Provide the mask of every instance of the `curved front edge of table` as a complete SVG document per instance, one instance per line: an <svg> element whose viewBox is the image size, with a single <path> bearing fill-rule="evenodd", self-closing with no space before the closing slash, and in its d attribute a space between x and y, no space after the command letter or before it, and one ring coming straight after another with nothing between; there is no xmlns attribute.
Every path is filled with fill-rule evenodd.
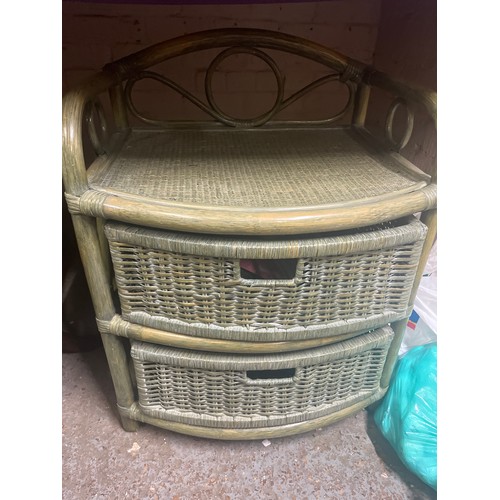
<svg viewBox="0 0 500 500"><path fill-rule="evenodd" d="M244 235L280 235L307 234L364 227L385 222L435 208L437 203L437 184L430 184L416 191L377 199L360 200L356 202L314 207L294 207L275 209L262 209L239 207L211 207L163 203L157 203L147 199L133 199L91 190L83 194L78 201L78 210L87 215L155 228L189 232L199 232L207 234Z"/></svg>

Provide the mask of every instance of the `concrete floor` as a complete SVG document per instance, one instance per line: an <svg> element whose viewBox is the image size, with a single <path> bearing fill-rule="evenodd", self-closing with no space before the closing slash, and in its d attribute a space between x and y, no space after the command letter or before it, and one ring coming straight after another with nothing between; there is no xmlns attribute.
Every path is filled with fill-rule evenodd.
<svg viewBox="0 0 500 500"><path fill-rule="evenodd" d="M282 499L286 500L333 499L436 499L436 493L407 470L378 431L369 412L365 411L322 429L293 437L272 439L270 445L264 446L262 441L248 441L228 442L190 437L142 424L137 433L122 431L114 404L114 394L103 351L101 347L87 353L63 354L62 500L79 499L154 499L191 500Z"/></svg>

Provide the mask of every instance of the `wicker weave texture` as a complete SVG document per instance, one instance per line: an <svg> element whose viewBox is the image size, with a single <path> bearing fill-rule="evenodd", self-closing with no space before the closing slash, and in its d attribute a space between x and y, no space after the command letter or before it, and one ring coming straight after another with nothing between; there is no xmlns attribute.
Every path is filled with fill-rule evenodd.
<svg viewBox="0 0 500 500"><path fill-rule="evenodd" d="M217 239L195 235L181 235L110 223L107 230L124 319L135 323L184 334L213 338L256 341L294 340L344 334L377 327L405 316L426 227L414 218L410 223L393 227L389 224L351 234L324 236L316 239L268 241L230 240ZM238 255L266 258L278 255L280 259L297 256L295 278L274 280L250 279L242 277ZM198 240L200 253L182 253L158 248L195 250L197 246ZM199 254L224 253L224 257ZM137 243L153 244L155 248Z"/></svg>
<svg viewBox="0 0 500 500"><path fill-rule="evenodd" d="M90 172L90 186L97 191L124 194L162 201L218 207L222 206L245 207L278 207L326 205L415 190L426 184L422 178L406 170L403 165L388 154L371 148L359 137L343 128L320 129L304 128L275 130L199 130L133 131L121 150L113 160Z"/></svg>
<svg viewBox="0 0 500 500"><path fill-rule="evenodd" d="M330 346L289 354L256 356L212 354L180 350L144 343L133 342L131 354L134 361L141 410L144 414L158 418L195 425L226 428L245 428L282 425L313 419L338 411L368 397L378 391L380 377L393 333L389 326L365 335Z"/></svg>

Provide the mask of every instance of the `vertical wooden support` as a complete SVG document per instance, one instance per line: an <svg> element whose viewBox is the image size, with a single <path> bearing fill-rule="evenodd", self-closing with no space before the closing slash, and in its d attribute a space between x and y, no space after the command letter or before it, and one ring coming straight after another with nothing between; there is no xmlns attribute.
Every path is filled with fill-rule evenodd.
<svg viewBox="0 0 500 500"><path fill-rule="evenodd" d="M433 209L428 211L423 212L420 219L422 223L426 225L428 229L422 250L421 256L417 270L415 279L409 301L411 306L414 302L427 261L429 255L437 234L437 209Z"/></svg>
<svg viewBox="0 0 500 500"><path fill-rule="evenodd" d="M97 319L104 321L110 321L115 314L115 310L110 288L110 282L106 273L106 267L102 256L96 224L96 219L81 215L72 215L73 222L80 253ZM128 366L126 353L121 339L113 335L107 334L101 334L102 339L115 390L118 407L129 408L135 400ZM136 431L138 426L138 422L122 416L121 419L123 428L128 431Z"/></svg>
<svg viewBox="0 0 500 500"><path fill-rule="evenodd" d="M399 349L406 330L406 326L408 322L408 318L390 324L393 330L395 335L388 352L380 383L381 388L385 389L389 384L396 361L397 361Z"/></svg>
<svg viewBox="0 0 500 500"><path fill-rule="evenodd" d="M126 108L124 94L121 83L110 88L109 93L112 110L115 124L118 130L126 129L129 127L127 110Z"/></svg>
<svg viewBox="0 0 500 500"><path fill-rule="evenodd" d="M429 228L424 243L416 275L409 301L409 306L413 305L420 282L428 257L436 236L437 228L437 208L423 213L420 220ZM387 358L381 378L381 387L384 388L388 387L396 361L397 361L399 351L406 329L408 318L395 322L391 326L394 331L395 335L388 352Z"/></svg>
<svg viewBox="0 0 500 500"><path fill-rule="evenodd" d="M108 244L104 232L104 228L105 220L97 217L96 222L96 226L98 237L99 245L101 253L102 261L105 269L106 275L105 273L106 279L111 281L112 271L112 266L110 253Z"/></svg>
<svg viewBox="0 0 500 500"><path fill-rule="evenodd" d="M354 125L362 127L365 123L367 112L370 94L371 88L368 84L360 83L357 90L355 98L353 117L352 122Z"/></svg>

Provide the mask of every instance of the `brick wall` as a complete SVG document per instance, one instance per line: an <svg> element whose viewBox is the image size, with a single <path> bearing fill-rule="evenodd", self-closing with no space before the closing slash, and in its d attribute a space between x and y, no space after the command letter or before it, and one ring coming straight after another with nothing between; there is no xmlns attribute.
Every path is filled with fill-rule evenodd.
<svg viewBox="0 0 500 500"><path fill-rule="evenodd" d="M100 69L106 63L165 39L200 30L229 27L250 27L276 30L304 37L333 48L360 61L373 64L379 69L404 80L430 88L436 89L436 0L334 0L314 2L281 4L203 5L159 5L107 4L65 1L62 5L63 91ZM233 56L221 65L213 80L216 101L222 109L240 117L256 116L270 108L276 95L276 86L273 74L263 62L249 56ZM187 119L205 119L206 115L183 98L156 82L149 80L137 84L135 95L136 106L147 115L156 118ZM279 117L285 119L326 118L343 106L346 90L332 82L290 106ZM198 96L204 97L204 69L218 51L207 51L167 62L160 69ZM426 118L419 115L414 138L404 151L405 155L427 171L435 157L435 133ZM287 95L325 73L325 67L286 55L279 63L287 78L286 85ZM382 129L390 97L375 93L368 115L368 124L378 131ZM403 114L399 112L398 123L403 121Z"/></svg>
<svg viewBox="0 0 500 500"><path fill-rule="evenodd" d="M372 62L376 42L381 0L336 0L330 1L283 4L225 5L134 5L63 2L63 91L101 68L106 63L165 39L205 29L236 27L271 29L307 38L335 49L349 56L367 63ZM239 117L255 116L269 109L276 95L274 77L265 63L251 56L234 56L222 64L212 81L216 100L223 111L230 111ZM136 104L141 111L154 118L168 117L172 119L203 119L207 116L186 100L154 81L148 80L136 85ZM332 82L295 103L281 113L280 119L328 118L341 108L347 93ZM204 69L218 50L176 59L163 64L161 70L199 97L203 97L204 81ZM287 56L280 60L280 66L286 74L286 95L325 74L325 67L307 61ZM336 88L340 90L333 100L331 91Z"/></svg>

